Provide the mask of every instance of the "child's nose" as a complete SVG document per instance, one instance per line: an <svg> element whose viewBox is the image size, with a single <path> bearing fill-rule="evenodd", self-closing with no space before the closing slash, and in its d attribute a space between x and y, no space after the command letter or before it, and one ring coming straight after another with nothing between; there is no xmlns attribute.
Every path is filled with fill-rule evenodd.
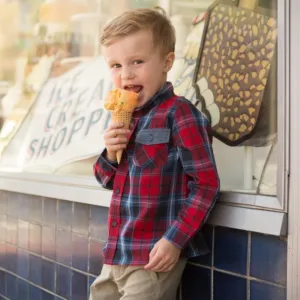
<svg viewBox="0 0 300 300"><path fill-rule="evenodd" d="M134 77L134 73L132 69L133 68L127 67L123 67L121 73L121 79L125 80L128 79L132 79Z"/></svg>

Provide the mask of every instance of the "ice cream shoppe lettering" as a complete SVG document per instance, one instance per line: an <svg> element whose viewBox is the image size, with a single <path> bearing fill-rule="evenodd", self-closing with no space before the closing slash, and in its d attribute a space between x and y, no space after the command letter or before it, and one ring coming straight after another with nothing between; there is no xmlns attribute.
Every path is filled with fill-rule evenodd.
<svg viewBox="0 0 300 300"><path fill-rule="evenodd" d="M44 121L44 136L32 139L29 145L28 160L37 159L53 154L62 148L67 147L75 140L79 138L84 142L84 137L88 135L92 127L99 123L102 117L104 111L102 107L103 103L99 104L99 100L103 100L103 79L99 80L95 87L87 86L78 84L80 79L80 71L72 77L51 86L51 88L46 84L44 88L47 88L47 94L49 98L44 109L46 112L39 112L45 114Z"/></svg>

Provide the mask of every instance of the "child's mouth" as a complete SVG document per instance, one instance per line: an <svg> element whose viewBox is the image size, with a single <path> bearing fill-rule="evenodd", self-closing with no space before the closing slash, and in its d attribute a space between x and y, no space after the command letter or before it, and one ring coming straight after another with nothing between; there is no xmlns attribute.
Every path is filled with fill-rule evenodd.
<svg viewBox="0 0 300 300"><path fill-rule="evenodd" d="M128 85L127 87L126 85L124 89L130 91L136 92L136 93L140 94L141 90L142 92L143 87L139 85Z"/></svg>

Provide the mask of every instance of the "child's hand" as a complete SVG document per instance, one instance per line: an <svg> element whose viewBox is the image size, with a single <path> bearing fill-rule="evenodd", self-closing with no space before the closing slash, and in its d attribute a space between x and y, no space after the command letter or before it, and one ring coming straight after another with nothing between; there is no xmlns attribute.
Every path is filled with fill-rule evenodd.
<svg viewBox="0 0 300 300"><path fill-rule="evenodd" d="M115 123L111 123L105 131L104 136L104 143L106 147L107 153L106 158L110 161L116 161L116 152L121 149L125 149L127 147L128 141L128 135L131 131L123 128L124 124Z"/></svg>
<svg viewBox="0 0 300 300"><path fill-rule="evenodd" d="M146 270L150 270L156 272L167 272L171 270L176 264L179 258L181 251L182 250L178 248L170 242L164 238L161 238L155 245L150 253L149 257L150 259L148 264L144 267Z"/></svg>

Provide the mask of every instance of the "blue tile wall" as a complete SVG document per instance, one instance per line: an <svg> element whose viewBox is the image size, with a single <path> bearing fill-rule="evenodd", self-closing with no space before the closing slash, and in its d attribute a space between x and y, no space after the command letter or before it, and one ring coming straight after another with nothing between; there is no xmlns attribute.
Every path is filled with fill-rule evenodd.
<svg viewBox="0 0 300 300"><path fill-rule="evenodd" d="M72 266L76 269L86 272L87 272L88 266L88 238L74 233L72 235Z"/></svg>
<svg viewBox="0 0 300 300"><path fill-rule="evenodd" d="M19 278L17 278L17 300L30 300L29 297L29 286L26 281L23 280Z"/></svg>
<svg viewBox="0 0 300 300"><path fill-rule="evenodd" d="M58 204L58 220L57 224L58 228L63 229L70 231L71 230L72 220L72 213L73 205L71 202L63 201L59 201Z"/></svg>
<svg viewBox="0 0 300 300"><path fill-rule="evenodd" d="M57 265L56 272L56 291L58 295L67 299L70 299L70 295L71 289L70 291L71 281L71 270L68 268L61 265Z"/></svg>
<svg viewBox="0 0 300 300"><path fill-rule="evenodd" d="M282 300L286 299L286 288L284 287L280 287L268 284L264 284L260 282L252 281L251 282L251 296L250 300L258 300L256 299L271 300L275 299L278 300Z"/></svg>
<svg viewBox="0 0 300 300"><path fill-rule="evenodd" d="M29 251L33 252L33 253L41 255L42 253L42 226L39 224L30 224L29 227Z"/></svg>
<svg viewBox="0 0 300 300"><path fill-rule="evenodd" d="M226 273L215 271L214 274L214 299L217 300L247 300L247 283L245 278L240 277L236 276Z"/></svg>
<svg viewBox="0 0 300 300"><path fill-rule="evenodd" d="M219 227L205 226L209 228L204 228L204 234L211 250L211 254L203 257L189 260L183 274L181 286L181 300L187 300L283 300L287 300L286 296L287 258L287 242L285 238L270 236L233 229Z"/></svg>
<svg viewBox="0 0 300 300"><path fill-rule="evenodd" d="M41 224L42 222L42 216L43 198L41 197L31 195L30 204L30 221L37 224Z"/></svg>
<svg viewBox="0 0 300 300"><path fill-rule="evenodd" d="M40 256L30 255L30 264L29 277L29 281L30 281L35 284L41 286L42 284L42 259Z"/></svg>
<svg viewBox="0 0 300 300"><path fill-rule="evenodd" d="M211 269L198 267L197 265L191 264L187 264L184 273L182 277L182 299L189 300L212 300L211 293L212 295L211 286L212 273Z"/></svg>
<svg viewBox="0 0 300 300"><path fill-rule="evenodd" d="M214 264L217 268L241 274L246 275L247 265L248 241L248 234L244 231L234 230L226 228L218 228L215 232Z"/></svg>
<svg viewBox="0 0 300 300"><path fill-rule="evenodd" d="M47 198L0 191L0 299L19 300L88 300L89 287L101 270L103 263L103 257L101 252L107 238L107 208ZM285 239L237 230L218 227L204 226L203 231L210 253L204 256L192 259L188 263L182 278L179 299L184 300L286 300L286 284L287 244Z"/></svg>
<svg viewBox="0 0 300 300"><path fill-rule="evenodd" d="M72 233L71 231L63 230L57 230L56 249L56 255L57 261L67 266L71 266L72 262Z"/></svg>
<svg viewBox="0 0 300 300"><path fill-rule="evenodd" d="M88 299L89 286L101 272L103 262L102 249L107 238L107 208L99 207L42 197L0 191L0 300L84 300Z"/></svg>
<svg viewBox="0 0 300 300"><path fill-rule="evenodd" d="M56 229L52 227L48 226L43 226L42 229L42 255L50 259L51 259L55 260L56 256Z"/></svg>
<svg viewBox="0 0 300 300"><path fill-rule="evenodd" d="M286 284L286 274L287 256L283 256L282 253L287 253L287 243L283 240L270 236L266 236L255 234L252 235L251 252L251 276L264 280L284 285Z"/></svg>

